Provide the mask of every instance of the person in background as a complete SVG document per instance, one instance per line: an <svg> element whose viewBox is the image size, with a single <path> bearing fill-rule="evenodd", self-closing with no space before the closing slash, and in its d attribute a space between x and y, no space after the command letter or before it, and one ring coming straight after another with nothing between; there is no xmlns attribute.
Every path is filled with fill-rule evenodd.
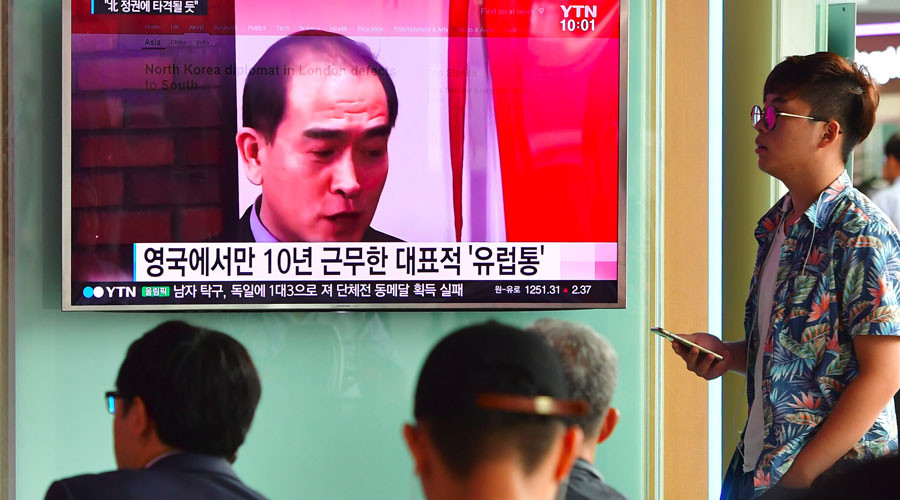
<svg viewBox="0 0 900 500"><path fill-rule="evenodd" d="M746 307L743 341L725 343L706 332L684 336L725 358L719 362L712 356L673 342L673 349L697 375L710 380L730 371L746 374L749 414L745 428L724 480L722 498L786 497L851 463L897 452L897 426L892 397L900 386L900 235L882 211L851 185L845 166L853 147L866 138L872 129L879 99L877 89L865 70L835 54L822 52L809 55L788 57L771 71L763 87L763 106L750 109L760 170L782 181L790 191L762 217L755 232L759 246Z"/></svg>
<svg viewBox="0 0 900 500"><path fill-rule="evenodd" d="M798 500L840 500L855 499L878 500L896 500L900 491L900 456L892 455L873 460L854 464L838 472L815 483L811 489L795 497Z"/></svg>
<svg viewBox="0 0 900 500"><path fill-rule="evenodd" d="M625 500L624 496L606 483L601 475L593 466L597 445L605 441L611 434L619 419L619 410L610 406L616 383L617 365L617 355L608 341L602 336L585 325L555 319L545 318L537 321L526 329L539 334L547 340L560 356L572 398L583 400L589 403L589 413L574 419L584 434L584 441L569 477L566 500Z"/></svg>
<svg viewBox="0 0 900 500"><path fill-rule="evenodd" d="M560 360L549 344L536 334L494 322L489 322L460 329L441 340L429 354L420 373L415 393L414 411L416 423L405 425L403 433L427 500L481 500L514 499L552 500L565 490L564 482L582 445L582 431L569 418L586 414L587 402L570 400Z"/></svg>
<svg viewBox="0 0 900 500"><path fill-rule="evenodd" d="M254 365L244 346L226 334L178 321L168 321L152 329L130 345L117 377L115 390L106 394L108 412L112 412L115 456L119 470L97 474L87 474L54 481L46 494L45 500L115 499L120 500L177 500L181 499L256 500L265 498L242 483L231 467L250 427L261 393L260 381Z"/></svg>
<svg viewBox="0 0 900 500"><path fill-rule="evenodd" d="M900 132L893 135L886 143L884 149L885 160L882 169L882 177L888 182L889 186L875 194L872 199L884 213L888 215L896 227L900 227Z"/></svg>

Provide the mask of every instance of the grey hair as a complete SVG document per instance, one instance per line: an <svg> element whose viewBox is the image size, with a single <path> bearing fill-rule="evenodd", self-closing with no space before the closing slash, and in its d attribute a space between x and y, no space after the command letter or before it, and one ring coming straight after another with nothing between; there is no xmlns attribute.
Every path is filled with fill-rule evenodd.
<svg viewBox="0 0 900 500"><path fill-rule="evenodd" d="M607 339L586 325L552 318L544 318L536 321L525 329L541 334L558 353L562 362L571 397L588 402L590 409L587 415L572 420L589 436L598 432L604 416L610 405L616 382L618 361L616 353Z"/></svg>

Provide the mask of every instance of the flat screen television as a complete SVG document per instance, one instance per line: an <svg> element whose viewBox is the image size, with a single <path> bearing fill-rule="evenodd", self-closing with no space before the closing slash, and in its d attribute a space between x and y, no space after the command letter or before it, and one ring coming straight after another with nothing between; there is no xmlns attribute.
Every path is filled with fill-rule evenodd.
<svg viewBox="0 0 900 500"><path fill-rule="evenodd" d="M528 309L625 307L625 232L626 1L548 2L532 0L333 0L326 2L262 0L65 0L63 22L63 310L252 309Z"/></svg>

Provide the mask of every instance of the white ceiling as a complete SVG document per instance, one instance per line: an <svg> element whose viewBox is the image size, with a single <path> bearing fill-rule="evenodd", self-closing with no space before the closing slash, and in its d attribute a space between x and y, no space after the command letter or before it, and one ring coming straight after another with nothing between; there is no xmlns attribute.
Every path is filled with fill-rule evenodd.
<svg viewBox="0 0 900 500"><path fill-rule="evenodd" d="M896 0L857 0L856 3L858 12L900 12L900 1ZM847 3L847 0L830 0L830 3Z"/></svg>

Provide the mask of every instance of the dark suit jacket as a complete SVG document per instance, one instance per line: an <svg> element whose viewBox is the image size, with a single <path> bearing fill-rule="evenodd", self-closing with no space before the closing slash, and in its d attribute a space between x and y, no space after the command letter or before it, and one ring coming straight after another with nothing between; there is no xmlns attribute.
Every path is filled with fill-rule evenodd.
<svg viewBox="0 0 900 500"><path fill-rule="evenodd" d="M586 461L579 458L576 461L570 473L566 495L566 500L627 500L624 496L613 488L605 483L601 475Z"/></svg>
<svg viewBox="0 0 900 500"><path fill-rule="evenodd" d="M250 218L252 215L252 207L248 207L240 219L238 225L235 242L255 242L250 223ZM363 242L401 242L402 240L387 234L368 227L361 240ZM258 204L261 198L258 198L256 202Z"/></svg>
<svg viewBox="0 0 900 500"><path fill-rule="evenodd" d="M98 474L86 474L56 481L49 488L44 500L180 500L184 499L215 500L266 500L263 496L243 484L225 459L204 454L188 453L176 453L160 460L147 469L137 470L119 470Z"/></svg>

